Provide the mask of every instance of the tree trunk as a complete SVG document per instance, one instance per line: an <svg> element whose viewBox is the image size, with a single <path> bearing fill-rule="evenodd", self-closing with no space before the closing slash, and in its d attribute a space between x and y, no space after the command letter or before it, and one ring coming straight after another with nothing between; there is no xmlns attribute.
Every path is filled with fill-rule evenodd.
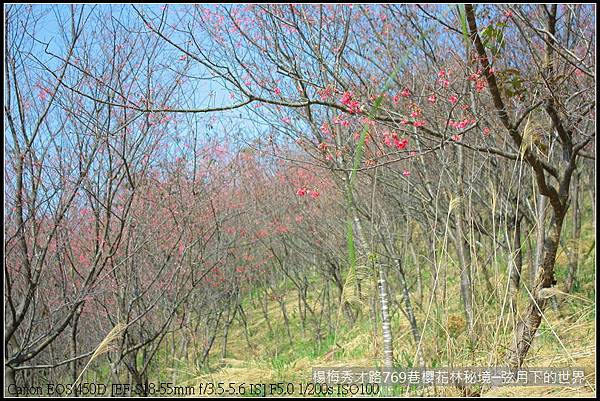
<svg viewBox="0 0 600 401"><path fill-rule="evenodd" d="M570 293L573 287L579 263L580 249L581 220L580 216L579 193L579 174L575 173L573 179L573 219L572 223L573 229L572 246L572 250L569 254L569 268L565 284L564 293Z"/></svg>
<svg viewBox="0 0 600 401"><path fill-rule="evenodd" d="M9 365L5 363L5 370L4 375L5 379L4 388L4 393L5 397L12 396L9 392L9 386L13 387L16 385L15 370Z"/></svg>
<svg viewBox="0 0 600 401"><path fill-rule="evenodd" d="M410 245L411 251L413 258L413 262L416 267L417 271L417 302L420 307L422 307L423 299L423 276L421 268L421 266L417 257L413 244L411 243Z"/></svg>
<svg viewBox="0 0 600 401"><path fill-rule="evenodd" d="M253 349L250 339L251 335L248 326L247 317L243 308L241 304L239 304L238 307L238 312L239 310L238 316L241 321L243 326L245 339L249 350Z"/></svg>
<svg viewBox="0 0 600 401"><path fill-rule="evenodd" d="M265 288L263 299L261 303L261 307L265 321L266 322L269 333L273 333L273 331L268 314L268 290Z"/></svg>
<svg viewBox="0 0 600 401"><path fill-rule="evenodd" d="M388 302L387 283L382 263L378 263L379 277L379 296L381 305L382 321L383 351L383 368L393 368L393 340L391 328L390 317L388 306Z"/></svg>
<svg viewBox="0 0 600 401"><path fill-rule="evenodd" d="M238 310L237 306L237 302L236 300L236 305L233 309L233 312L229 318L226 322L224 328L223 336L223 340L221 354L221 358L224 359L226 358L228 337L229 329L234 320Z"/></svg>
<svg viewBox="0 0 600 401"><path fill-rule="evenodd" d="M551 287L556 284L554 277L554 269L559 240L563 222L564 215L563 211L559 211L560 215L551 217L550 232L544 244L544 250L543 263L539 266L532 294L533 296L523 315L522 319L517 326L512 348L508 355L508 364L510 368L517 369L521 367L525 357L531 346L534 337L542 320L542 315L546 307L549 300L549 296L544 290Z"/></svg>
<svg viewBox="0 0 600 401"><path fill-rule="evenodd" d="M418 352L417 358L419 363L421 367L424 367L425 365L424 359L421 350L419 346L420 342L420 334L412 305L404 271L402 267L401 260L397 258L396 262L398 269L400 277L400 283L402 287L402 292L403 300L405 305L407 317L409 321L412 333Z"/></svg>
<svg viewBox="0 0 600 401"><path fill-rule="evenodd" d="M510 278L511 308L511 313L516 317L517 309L517 297L520 285L520 281L522 269L521 233L521 222L522 216L517 216L515 223L515 228L513 240L513 253L510 258L509 262L511 267L509 276Z"/></svg>
<svg viewBox="0 0 600 401"><path fill-rule="evenodd" d="M544 228L546 213L546 197L542 195L538 195L537 210L537 220L536 224L537 226L536 249L534 261L534 265L533 278L537 277L538 273L538 269L541 264L542 257L544 244Z"/></svg>
<svg viewBox="0 0 600 401"><path fill-rule="evenodd" d="M475 338L473 325L474 325L472 298L471 271L471 257L469 247L464 235L464 229L463 222L466 216L465 209L465 204L466 200L464 192L464 179L463 175L465 171L465 164L463 154L463 148L459 146L457 150L459 167L458 186L458 191L461 197L458 207L458 212L456 216L456 230L455 241L461 265L460 270L460 288L469 336L474 342Z"/></svg>
<svg viewBox="0 0 600 401"><path fill-rule="evenodd" d="M78 323L79 315L75 315L72 325L71 338L71 357L74 358L77 356L77 341ZM71 364L71 376L73 384L77 380L78 374L78 362L75 358ZM75 395L75 392L72 393Z"/></svg>
<svg viewBox="0 0 600 401"><path fill-rule="evenodd" d="M287 313L284 296L277 296L277 301L279 304L284 320L284 322L286 330L288 336L289 344L292 345L292 337L289 324L289 319Z"/></svg>

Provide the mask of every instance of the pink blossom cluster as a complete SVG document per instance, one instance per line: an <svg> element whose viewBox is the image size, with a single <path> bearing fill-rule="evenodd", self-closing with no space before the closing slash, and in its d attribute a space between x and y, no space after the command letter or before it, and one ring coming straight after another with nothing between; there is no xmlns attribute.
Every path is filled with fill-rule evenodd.
<svg viewBox="0 0 600 401"><path fill-rule="evenodd" d="M471 81L475 82L475 87L477 92L481 92L482 91L486 88L487 84L487 82L485 78L481 76L482 72L480 68L476 73L470 75L467 79Z"/></svg>
<svg viewBox="0 0 600 401"><path fill-rule="evenodd" d="M399 150L404 150L408 145L409 140L406 138L399 139L397 133L395 132L387 132L383 134L383 141L386 146L390 147L394 146Z"/></svg>
<svg viewBox="0 0 600 401"><path fill-rule="evenodd" d="M356 100L354 99L354 95L350 92L345 92L340 100L340 102L346 106L350 114L357 114L361 112L361 108L360 103Z"/></svg>
<svg viewBox="0 0 600 401"><path fill-rule="evenodd" d="M334 124L338 124L344 127L346 127L350 125L350 122L347 120L343 120L345 119L340 118L340 116L336 116L338 117L335 117L333 122Z"/></svg>
<svg viewBox="0 0 600 401"><path fill-rule="evenodd" d="M460 121L449 121L448 125L456 129L463 129L467 127L467 126L471 124L475 124L476 120L472 119L465 118L464 120Z"/></svg>
<svg viewBox="0 0 600 401"><path fill-rule="evenodd" d="M326 100L333 96L333 90L331 86L327 86L327 87L321 90L317 91L318 95L320 96L322 100Z"/></svg>
<svg viewBox="0 0 600 401"><path fill-rule="evenodd" d="M485 79L481 78L475 82L475 86L476 90L478 93L483 91L486 88L487 82Z"/></svg>
<svg viewBox="0 0 600 401"><path fill-rule="evenodd" d="M308 189L305 187L301 187L297 189L296 194L298 196L302 196L309 195L314 199L318 198L320 195L320 193L315 188L314 190Z"/></svg>
<svg viewBox="0 0 600 401"><path fill-rule="evenodd" d="M437 75L438 77L437 81L442 87L447 88L448 88L450 84L449 77L449 73L445 69L441 69L438 73Z"/></svg>
<svg viewBox="0 0 600 401"><path fill-rule="evenodd" d="M396 94L393 98L393 101L396 106L399 103L400 99L400 97L404 97L407 98L411 96L411 92L408 88L404 88L401 92Z"/></svg>

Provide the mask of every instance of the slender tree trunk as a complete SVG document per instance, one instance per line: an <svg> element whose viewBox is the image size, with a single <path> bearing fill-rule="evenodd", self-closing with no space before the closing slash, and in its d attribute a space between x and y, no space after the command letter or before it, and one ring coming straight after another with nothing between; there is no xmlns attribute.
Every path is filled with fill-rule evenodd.
<svg viewBox="0 0 600 401"><path fill-rule="evenodd" d="M417 304L421 307L422 307L423 297L423 277L422 273L421 266L418 260L413 244L411 242L410 247L413 258L413 262L416 267L417 271Z"/></svg>
<svg viewBox="0 0 600 401"><path fill-rule="evenodd" d="M542 257L543 253L544 243L544 237L545 231L544 229L546 213L546 197L542 195L538 195L537 210L537 219L536 224L537 228L536 247L535 257L534 262L534 266L533 277L537 277L538 269L541 264Z"/></svg>
<svg viewBox="0 0 600 401"><path fill-rule="evenodd" d="M326 298L326 304L325 302L326 308L326 316L332 316L331 296L330 291L330 286L329 281L326 280L325 284ZM329 334L331 335L334 331L333 323L333 319L325 318L328 323Z"/></svg>
<svg viewBox="0 0 600 401"><path fill-rule="evenodd" d="M457 152L459 168L458 181L458 192L461 197L456 216L456 230L455 241L461 265L460 270L460 288L467 325L469 337L473 340L475 340L474 330L473 326L474 324L472 298L471 263L471 257L469 247L465 237L463 221L465 221L466 213L466 198L464 192L464 185L465 163L463 153L463 148L459 146Z"/></svg>
<svg viewBox="0 0 600 401"><path fill-rule="evenodd" d="M393 368L393 339L390 318L387 283L384 269L381 263L375 261L379 276L379 299L381 304L382 316L383 353L383 366L386 368ZM348 184L347 189L349 196L351 213L356 235L357 244L356 248L363 251L367 248L364 233L358 212L358 208L355 202L350 186ZM357 280L359 298L362 299L360 280ZM346 182L349 183L349 178Z"/></svg>
<svg viewBox="0 0 600 401"><path fill-rule="evenodd" d="M387 283L383 266L381 263L377 263L379 274L379 296L381 305L382 319L383 352L383 368L393 368L393 340L391 328L390 315L388 305Z"/></svg>
<svg viewBox="0 0 600 401"><path fill-rule="evenodd" d="M402 292L403 300L405 305L407 317L408 318L415 344L418 347L420 343L420 334L411 301L407 283L403 268L400 259L396 259L396 263L398 270L400 278L400 283L402 287ZM417 357L419 361L420 366L425 367L425 362L421 350L419 349Z"/></svg>
<svg viewBox="0 0 600 401"><path fill-rule="evenodd" d="M520 285L520 281L522 269L521 233L521 222L522 216L517 216L515 223L515 228L513 240L513 254L510 258L510 282L511 304L511 313L516 316L517 310L517 298Z"/></svg>
<svg viewBox="0 0 600 401"><path fill-rule="evenodd" d="M292 345L292 337L289 324L289 320L286 308L285 302L285 298L282 296L278 296L277 299L278 302L284 319L284 322L286 330L288 336L289 344Z"/></svg>
<svg viewBox="0 0 600 401"><path fill-rule="evenodd" d="M357 243L357 249L365 249L364 246L365 245L363 231L361 222L358 216L358 212L354 206L353 218L356 235ZM358 295L359 299L363 300L362 289L362 275L358 274L358 268L356 274L356 282Z"/></svg>
<svg viewBox="0 0 600 401"><path fill-rule="evenodd" d="M204 366L207 361L218 332L218 327L220 319L223 313L223 310L220 310L215 320L215 324L211 333L209 333L209 323L207 320L206 329L207 333L206 337L210 339L206 343L201 360L199 366Z"/></svg>
<svg viewBox="0 0 600 401"><path fill-rule="evenodd" d="M457 224L455 239L456 247L459 255L460 265L460 290L467 326L469 337L473 340L475 339L474 332L473 323L472 290L471 285L470 262L470 258L464 242L463 235L461 217L456 218L456 226Z"/></svg>
<svg viewBox="0 0 600 401"><path fill-rule="evenodd" d="M261 302L261 309L262 307L263 316L267 325L269 333L273 333L273 330L270 321L268 313L268 290L265 288L263 299L263 302Z"/></svg>
<svg viewBox="0 0 600 401"><path fill-rule="evenodd" d="M231 326L234 320L238 310L237 305L233 308L233 312L228 319L225 324L223 334L223 338L221 354L221 358L224 359L226 358L227 350L228 335L230 326Z"/></svg>
<svg viewBox="0 0 600 401"><path fill-rule="evenodd" d="M543 313L549 301L549 296L544 290L551 287L556 284L554 277L554 268L563 221L564 215L564 211L559 211L559 216L554 215L551 220L550 227L550 232L545 241L544 248L543 263L539 267L532 293L533 297L523 314L523 318L517 326L513 343L513 346L508 355L508 365L513 369L517 369L521 367L541 322Z"/></svg>
<svg viewBox="0 0 600 401"><path fill-rule="evenodd" d="M570 293L573 287L578 268L580 253L580 244L581 224L579 198L580 189L579 188L579 174L575 173L573 179L573 201L572 205L573 215L572 226L573 228L572 249L569 253L569 270L566 279L564 292Z"/></svg>
<svg viewBox="0 0 600 401"><path fill-rule="evenodd" d="M481 270L488 295L489 294L494 297L496 296L495 288L492 286L491 281L490 273L488 269L488 264L493 256L493 249L492 247L492 252L490 257L486 260L484 259L480 259L476 253L476 271ZM484 242L480 237L479 242ZM492 246L493 247L493 243Z"/></svg>
<svg viewBox="0 0 600 401"><path fill-rule="evenodd" d="M379 286L379 282L377 279L376 283L377 287L375 290L375 294L370 298L370 318L372 335L374 340L373 343L378 344L377 338L378 340L379 324L379 311L377 305L378 296L379 290L378 291Z"/></svg>
<svg viewBox="0 0 600 401"><path fill-rule="evenodd" d="M332 271L332 275L335 284L338 289L339 296L338 299L339 302L343 302L342 298L344 289L344 284L340 275L339 269L333 263L329 263ZM353 325L357 317L357 315L352 309L348 303L344 302L342 308L347 319L351 326Z"/></svg>
<svg viewBox="0 0 600 401"><path fill-rule="evenodd" d="M13 386L16 385L15 371L13 367L5 363L4 382L4 393L5 397L12 396L9 392L9 386Z"/></svg>
<svg viewBox="0 0 600 401"><path fill-rule="evenodd" d="M306 312L305 308L303 311L302 296L301 289L297 287L297 292L298 296L297 300L298 306L298 311L300 319L302 334L304 336L306 336L306 326L305 322L306 316Z"/></svg>
<svg viewBox="0 0 600 401"><path fill-rule="evenodd" d="M251 350L253 349L250 339L251 334L250 333L248 326L247 319L245 312L241 304L238 307L238 311L239 311L238 315L241 321L243 326L245 339L247 343L248 349Z"/></svg>
<svg viewBox="0 0 600 401"><path fill-rule="evenodd" d="M78 350L77 349L77 339L78 325L79 315L77 314L74 318L72 325L71 338L71 355L74 359L77 355ZM78 374L78 365L77 360L73 360L71 364L71 377L73 384L77 380ZM75 391L71 394L75 395Z"/></svg>
<svg viewBox="0 0 600 401"><path fill-rule="evenodd" d="M533 287L535 280L535 265L533 245L532 241L531 236L528 236L528 256L529 278L529 287Z"/></svg>

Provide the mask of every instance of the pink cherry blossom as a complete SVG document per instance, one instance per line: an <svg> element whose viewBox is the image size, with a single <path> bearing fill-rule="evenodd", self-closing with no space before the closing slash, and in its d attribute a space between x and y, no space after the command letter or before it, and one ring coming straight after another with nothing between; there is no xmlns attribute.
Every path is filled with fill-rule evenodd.
<svg viewBox="0 0 600 401"><path fill-rule="evenodd" d="M387 132L383 134L383 141L386 146L390 147L393 145L391 136L389 132Z"/></svg>
<svg viewBox="0 0 600 401"><path fill-rule="evenodd" d="M357 114L361 112L361 107L358 101L354 99L352 92L345 92L340 100L340 102L346 106L350 114Z"/></svg>
<svg viewBox="0 0 600 401"><path fill-rule="evenodd" d="M396 139L394 139L394 143L397 149L399 150L403 150L407 147L408 143L408 139L404 138L400 140Z"/></svg>
<svg viewBox="0 0 600 401"><path fill-rule="evenodd" d="M478 79L475 84L476 91L479 92L483 91L486 88L487 82L485 79Z"/></svg>

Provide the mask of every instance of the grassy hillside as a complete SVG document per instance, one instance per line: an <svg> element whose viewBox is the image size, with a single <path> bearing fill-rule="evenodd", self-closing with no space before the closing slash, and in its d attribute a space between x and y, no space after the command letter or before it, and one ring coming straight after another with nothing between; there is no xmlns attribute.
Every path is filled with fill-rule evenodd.
<svg viewBox="0 0 600 401"><path fill-rule="evenodd" d="M380 367L382 349L380 320L374 321L372 316L379 316L378 304L375 298L375 281L365 284L365 297L361 300L353 299L353 307L359 313L355 323L350 326L343 312L322 317L320 335L315 337L317 320L309 315L303 328L297 292L289 283L279 283L282 299L269 298L266 305L268 324L264 312L262 288L256 288L241 302L248 324L246 329L238 315L230 328L226 358L221 358L222 338L220 330L206 366L197 366L202 349L199 339L192 338L187 357L181 358L171 352L174 340L178 351L187 333L177 332L165 340L150 373L151 380L158 382L171 382L179 386L204 386L208 383L244 384L269 383L305 383L311 381L312 367ZM525 364L530 367L585 367L587 387L525 387L471 388L467 393L456 387L442 387L425 389L396 387L388 390L392 395L439 396L590 396L595 394L595 235L592 224L588 222L583 227L580 244L582 256L573 294L557 294L557 308L549 307ZM413 285L411 295L419 328L423 333L421 346L427 367L503 366L503 357L513 331L514 318L510 315L506 290L506 265L498 261L499 273L492 285L498 292L495 297L490 296L483 285L478 288L475 315L476 344L469 339L461 307L458 278L448 274L446 303L433 304L428 287L419 295ZM391 291L395 367L406 368L418 365L415 352L417 348L405 315L400 292ZM316 275L312 280L308 294L309 303L317 318L324 306L320 294L324 284ZM567 270L567 259L563 248L558 256L557 273L560 288ZM103 360L88 372L88 379L103 377L110 382ZM528 300L528 272L523 272L524 281L518 299L520 311ZM282 303L289 321L289 333L283 321ZM337 294L332 290L332 304L337 306ZM394 290L393 272L389 273L390 281ZM450 273L458 266L447 266ZM429 280L425 271L423 281Z"/></svg>
<svg viewBox="0 0 600 401"><path fill-rule="evenodd" d="M287 334L279 304L275 301L269 301L268 308L271 330L267 324L260 306L260 299L249 297L243 304L249 323L247 338L242 324L236 320L231 331L228 343L227 359L220 359L221 342L215 344L208 369L199 369L183 361L173 368L176 381L188 385L212 382L261 383L310 381L312 367L366 367L379 366L381 355L381 336L379 324L370 319L369 302L365 301L356 323L351 328L342 316L329 316L333 331L322 336L320 340L311 337L311 327L303 331L295 292L289 290L284 299L290 322L291 345ZM595 312L594 263L592 254L582 263L577 287L572 295L560 296L557 301L561 304L558 312L549 307L526 364L533 367L585 367L589 386L576 388L554 387L505 387L481 390L483 396L586 396L595 394ZM427 311L427 300L414 308L420 329L424 331L422 346L428 367L455 366L486 366L501 365L504 348L509 342L513 327L509 317L499 315L500 305L496 302L489 302L483 310L478 309L476 327L479 336L476 345L471 344L465 332L465 323L460 310L460 301L457 282L449 282L448 291L457 295L448 299L455 301L446 306L447 313L441 310ZM414 367L416 347L406 317L398 309L392 318L395 364L399 367ZM464 394L458 388L445 387L434 389L409 389L412 395L438 395L459 396ZM313 293L311 299L313 308L317 313L321 308ZM526 290L520 292L519 305L523 305L527 300ZM394 394L405 393L405 388L394 388ZM588 237L583 241L588 245L593 238ZM399 301L400 294L392 294ZM559 266L559 271L565 271L564 266ZM497 288L504 287L500 281Z"/></svg>

